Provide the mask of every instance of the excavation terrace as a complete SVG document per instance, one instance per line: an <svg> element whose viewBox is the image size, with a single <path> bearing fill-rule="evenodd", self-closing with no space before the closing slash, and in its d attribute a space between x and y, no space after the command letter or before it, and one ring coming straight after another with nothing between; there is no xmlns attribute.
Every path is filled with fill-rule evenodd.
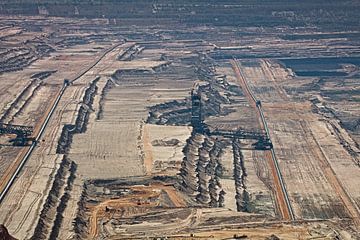
<svg viewBox="0 0 360 240"><path fill-rule="evenodd" d="M0 238L13 236L18 239L286 239L359 239L360 221L360 71L360 21L358 17L360 6L359 1L296 1L288 0L266 1L165 1L56 1L0 1L0 224Z"/></svg>

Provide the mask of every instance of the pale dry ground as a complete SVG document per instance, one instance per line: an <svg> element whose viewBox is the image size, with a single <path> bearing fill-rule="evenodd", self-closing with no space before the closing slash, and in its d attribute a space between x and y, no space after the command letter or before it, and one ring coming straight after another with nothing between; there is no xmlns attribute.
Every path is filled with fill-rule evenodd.
<svg viewBox="0 0 360 240"><path fill-rule="evenodd" d="M85 133L74 136L71 150L69 156L72 159L78 164L78 174L83 178L115 178L121 176L135 176L142 175L144 172L140 155L139 142L140 127L141 119L145 117L147 113L142 106L142 102L138 103L136 98L143 99L143 95L139 93L134 96L131 103L129 98L131 93L126 93L127 89L115 88L110 91L107 95L107 102L104 111L104 117L99 121L95 121L95 114L91 114L91 117Z"/></svg>
<svg viewBox="0 0 360 240"><path fill-rule="evenodd" d="M336 233L342 237L342 239L350 240L352 239L349 233L345 231L340 231L334 230L334 224L322 223L306 224L290 225L281 223L267 226L263 226L266 224L257 223L252 226L235 229L220 230L214 229L210 229L206 231L199 231L194 233L194 237L187 236L186 234L178 234L167 238L170 239L184 240L189 239L203 239L205 238L217 240L224 239L234 239L234 236L240 237L245 235L247 239L262 240L270 238L273 235L281 239L316 239L327 240L334 239Z"/></svg>
<svg viewBox="0 0 360 240"><path fill-rule="evenodd" d="M64 95L64 100L60 102L59 107L54 114L54 118L49 123L49 127L42 138L44 140L35 151L25 166L23 171L19 174L18 179L13 186L0 206L1 220L16 237L22 239L27 238L31 236L36 225L43 202L45 200L53 180L56 169L62 158L61 155L55 154L57 144L57 140L60 135L61 129L61 125L66 123L72 120L73 115L69 114L63 115L65 109L75 113L76 106L82 94L77 92L75 87L67 91Z"/></svg>
<svg viewBox="0 0 360 240"><path fill-rule="evenodd" d="M345 78L333 79L330 81L324 83L322 90L329 91L341 92L339 99L337 99L337 95L330 97L331 93L324 94L316 90L297 93L296 89L307 84L312 84L320 79L313 77L298 77L294 78L294 74L291 69L287 69L279 67L278 63L268 60L263 63L273 70L274 76L280 76L289 75L284 78L276 78L277 82L289 92L301 98L315 99L319 102L314 103L314 107L320 110L326 107L335 110L340 116L345 113L351 116L357 116L359 112L359 105L358 96L350 94L353 91L358 91L360 84L358 80L347 77ZM326 122L326 128L340 140L345 140L346 144L350 146L353 151L357 152L357 156L352 156L353 160L357 165L360 162L359 151L357 146L359 141L359 136L354 132L348 131L342 127L342 121L345 119L338 119L330 114L330 117L322 119ZM337 128L336 132L333 128ZM338 129L339 133L336 133Z"/></svg>
<svg viewBox="0 0 360 240"><path fill-rule="evenodd" d="M228 105L226 105L232 112L225 116L221 116L211 117L206 119L206 123L211 126L216 127L222 129L232 129L230 130L243 129L249 131L259 131L260 127L259 123L257 121L257 117L256 113L250 105L245 96L232 96L231 98L234 102ZM225 61L217 63L220 65L216 69L216 73L220 75L226 76L226 81L231 85L238 86L238 81L230 63Z"/></svg>
<svg viewBox="0 0 360 240"><path fill-rule="evenodd" d="M110 45L88 44L84 46L72 46L62 50L52 53L48 58L40 59L21 71L4 73L0 77L1 82L0 89L0 108L3 112L7 105L13 101L16 97L25 87L29 82L31 76L37 73L45 71L59 70L43 81L49 84L62 84L64 79L69 79L75 76L78 71L88 66L102 53L96 47L106 48ZM79 52L79 47L82 51L95 50L99 53L95 53Z"/></svg>
<svg viewBox="0 0 360 240"><path fill-rule="evenodd" d="M145 159L152 160L150 172L154 174L161 173L166 173L166 175L175 176L180 168L183 156L182 150L186 143L187 138L191 135L191 127L185 126L166 126L150 124L146 124L144 128L144 136L147 128L149 139L149 147L148 151L145 151ZM162 146L152 145L153 141L159 140L166 141L172 140L173 139L179 140L178 144L174 146ZM143 138L144 144L145 146L145 138ZM145 168L147 165L145 161Z"/></svg>
<svg viewBox="0 0 360 240"><path fill-rule="evenodd" d="M40 115L39 113L45 113L50 106L51 102L49 99L53 99L56 95L58 93L59 87L58 85L54 85L46 84L38 89L34 95L27 101L26 106L20 113L20 114L15 117L13 124L16 124L30 126L35 126L39 123Z"/></svg>
<svg viewBox="0 0 360 240"><path fill-rule="evenodd" d="M240 103L234 103L228 106L232 112L225 116L210 117L204 122L213 128L223 129L235 131L239 129L250 131L259 131L260 127L258 123L253 120L256 119L256 114L251 108L245 101L243 97L233 97Z"/></svg>
<svg viewBox="0 0 360 240"><path fill-rule="evenodd" d="M175 99L185 97L186 92L177 97L175 91L169 91L167 88L161 89L156 86L156 79L149 79L148 85L142 85L140 80L122 82L122 80L117 81L117 85L106 94L103 109L103 118L96 121L96 114L99 108L95 109L90 119L87 130L84 134L75 135L71 151L70 156L78 165L79 174L84 178L111 178L143 175L145 170L143 164L142 153L143 149L142 136L144 129L144 121L147 119L148 111L145 106L150 106L159 102L164 102L168 100L168 94L173 96ZM160 61L156 62L147 60L135 60L130 62L120 62L112 65L117 67L126 65L126 69L147 69L164 63ZM152 96L157 94L155 101L152 101ZM120 67L114 69L119 70L124 69ZM104 75L108 74L107 68ZM116 71L111 70L112 74ZM102 88L97 91L101 92Z"/></svg>
<svg viewBox="0 0 360 240"><path fill-rule="evenodd" d="M89 72L83 76L73 85L66 90L45 132L39 145L35 150L33 154L26 164L23 170L19 175L17 180L0 206L0 221L4 223L15 236L20 239L28 238L32 235L45 199L53 181L53 177L56 172L56 169L62 158L61 155L56 154L57 141L59 137L64 124L73 123L76 118L77 111L85 89L90 82L95 79L98 73L107 63L111 59L118 55L120 47L118 47L101 61ZM70 78L75 77L82 71L88 67L79 67L78 62L79 59L75 59L73 63L68 65L74 66L64 68L64 74ZM89 56L86 64L79 66L88 66L95 61L93 56ZM55 78L49 81L57 81L60 88L63 82L63 78ZM70 57L68 60L70 64Z"/></svg>
<svg viewBox="0 0 360 240"><path fill-rule="evenodd" d="M97 54L89 55L89 53L83 53L79 52L79 48L85 51L99 47L107 49L108 45L89 44L89 45L77 47L72 47L52 53L49 57L37 61L21 71L0 74L0 115L4 114L5 110L10 107L11 103L16 100L25 88L30 84L31 76L40 72L58 70L47 78L42 80L42 84L31 97L32 90L22 100L25 106L13 119L14 124L26 125L35 127L39 124L45 112L48 108L56 94L61 87L65 78L69 79L75 77L80 71L93 63L94 57L97 58L101 53L99 49ZM8 146L4 146L0 148L0 178L13 161L21 149ZM17 112L12 112L12 116ZM78 53L74 54L75 50Z"/></svg>
<svg viewBox="0 0 360 240"><path fill-rule="evenodd" d="M141 238L156 236L161 237L175 235L190 235L190 233L194 233L203 232L203 235L214 230L223 229L230 226L235 222L240 225L244 219L252 219L255 223L259 223L256 215L232 211L222 208L193 208L189 207L185 208L177 208L169 209L166 211L157 211L156 209L152 209L156 203L151 202L148 206L149 210L144 209L143 211L140 210L137 214L130 212L128 216L131 217L139 216L140 219L148 212L152 213L151 221L144 221L133 224L123 223L125 224L116 224L116 221L121 219L114 218L112 222L106 222L104 227L108 230L109 238L115 235L119 239L133 239L130 237ZM212 234L208 234L205 236L209 236Z"/></svg>
<svg viewBox="0 0 360 240"><path fill-rule="evenodd" d="M350 240L354 239L348 229L341 229L338 222L322 221L324 222L299 222L291 224L284 222L273 221L269 222L264 221L253 214L230 211L223 208L177 208L167 211L150 211L152 221L145 221L134 224L123 223L118 225L118 221L122 221L120 216L115 216L109 221L104 221L104 223L100 228L107 233L106 239L144 239L151 238L182 239L233 239L238 238L259 239L263 240L277 237L281 239L316 239L329 240L339 237L345 240ZM141 219L149 210L143 209L128 215L131 216L136 216ZM149 205L149 208L153 207Z"/></svg>
<svg viewBox="0 0 360 240"><path fill-rule="evenodd" d="M242 152L244 156L244 165L246 169L247 176L245 182L247 189L246 189L250 196L251 205L253 209L253 212L265 214L271 216L275 216L275 207L271 189L264 183L260 175L263 172L267 172L268 170L265 162L265 158L260 159L260 163L254 159L254 153L260 151L244 150Z"/></svg>
<svg viewBox="0 0 360 240"><path fill-rule="evenodd" d="M230 209L234 211L237 211L236 201L235 198L236 192L234 178L234 172L233 167L234 169L234 164L233 162L234 158L232 148L233 147L229 146L224 150L224 154L221 158L221 163L224 168L223 176L220 179L220 183L225 192L226 192L224 200L224 207L228 209Z"/></svg>
<svg viewBox="0 0 360 240"><path fill-rule="evenodd" d="M346 112L354 116L358 116L359 114L359 109L360 111L359 105L360 97L357 97L357 100L353 100L353 101L349 103L349 101L332 102L331 101L329 105L334 109L339 112ZM358 153L357 157L353 157L356 162L360 162L360 149L359 151L357 145L360 141L360 134L356 133L352 133L350 134L343 129L339 129L342 133L341 134L352 148L353 149ZM338 126L340 125L338 120L332 119L332 123ZM356 97L357 96L352 97L355 99ZM354 90L356 89L351 89Z"/></svg>
<svg viewBox="0 0 360 240"><path fill-rule="evenodd" d="M172 157L180 161L182 157L182 148L191 131L188 126L161 126L144 123L148 115L148 111L146 107L176 99L180 100L188 96L193 79L178 80L166 77L151 77L124 79L113 80L116 84L101 98L100 94L111 74L124 69L149 69L164 63L155 59L136 59L129 62L116 62L111 66L117 66L113 69L106 67L102 68L102 72L97 74L101 77L97 84L98 88L93 105L93 111L90 115L89 122L85 133L74 135L69 157L77 164L77 173L79 177L71 194L72 196L63 214L64 218L59 237L64 238L71 237L72 221L76 216L76 205L81 193L81 181L85 179L106 179L145 175L147 169L143 162L148 158L158 162L170 162ZM155 147L150 144L154 139L170 139L175 138L180 140L180 145L176 147ZM100 99L103 103L102 118L95 119L100 109ZM151 166L148 170L156 172ZM171 170L173 175L178 171Z"/></svg>
<svg viewBox="0 0 360 240"><path fill-rule="evenodd" d="M266 119L267 119L274 146L295 213L298 218L317 218L350 217L340 197L341 193L334 189L334 181L329 178L329 173L325 164L328 162L348 194L354 199L359 197L359 192L356 183L360 181L359 169L354 164L350 156L337 141L316 115L311 112L310 104L306 102L297 103L290 99L280 85L288 76L285 71L270 68L261 60L256 65L247 67L244 63L241 68L246 79L256 97L262 101Z"/></svg>
<svg viewBox="0 0 360 240"><path fill-rule="evenodd" d="M0 108L3 115L5 111L30 83L31 76L42 71L55 70L58 71L42 81L42 85L34 92L33 87L20 101L21 104L17 104L17 108L18 112L14 111L10 114L14 124L26 125L36 127L40 124L46 111L55 97L55 95L62 86L64 78L72 78L76 76L79 71L93 63L94 58L87 53L78 53L74 56L73 52L79 50L74 47L69 48L52 54L46 58L38 60L22 71L5 73L0 76L1 82L0 92L1 99L0 103L3 104ZM2 146L0 149L0 177L2 177L5 171L15 163L16 156L23 150L20 148L15 148L11 146ZM85 51L99 47L106 48L106 45L89 44L89 45L79 47ZM94 56L98 57L100 52Z"/></svg>
<svg viewBox="0 0 360 240"><path fill-rule="evenodd" d="M272 191L269 185L271 179L265 159L262 155L261 151L248 150L244 149L251 147L251 142L250 144L243 141L244 147L242 151L245 160L244 164L247 173L246 182L247 190L250 194L254 212L268 214L266 215L275 216L275 207L273 201ZM257 118L256 113L247 101L244 96L232 97L239 103L228 105L235 111L224 117L213 117L206 120L206 123L211 126L215 126L221 129L231 129L235 130L239 128L251 131L259 131L260 127ZM225 196L225 206L230 208L236 211L235 196L235 183L233 179L234 169L232 148L231 146L226 149L225 154L222 158L222 163L225 167L225 172L224 179L220 179L227 193ZM238 83L231 65L227 62L221 62L219 67L215 68L218 74L226 75L226 79L230 84L237 85Z"/></svg>
<svg viewBox="0 0 360 240"><path fill-rule="evenodd" d="M137 60L127 61L115 61L111 63L109 63L109 66L104 69L104 74L106 75L110 75L114 73L114 70L131 70L135 69L140 70L152 70L152 68L167 63L167 61L152 61L148 59L135 59Z"/></svg>
<svg viewBox="0 0 360 240"><path fill-rule="evenodd" d="M66 207L63 212L63 218L61 226L59 233L58 239L71 239L71 236L72 238L74 233L73 230L73 222L75 217L78 212L78 208L79 196L81 196L83 189L83 180L79 178L75 178L73 186L71 192L70 198L68 202Z"/></svg>
<svg viewBox="0 0 360 240"><path fill-rule="evenodd" d="M157 183L150 181L145 185L141 184L139 185L135 184L130 186L125 186L117 185L118 189L125 189L129 191L128 194L118 197L110 197L111 195L104 198L100 197L97 198L99 204L95 205L90 203L85 206L88 210L90 219L89 220L89 226L88 230L92 239L108 238L121 232L126 233L122 237L127 235L126 231L133 235L135 233L128 232L148 226L158 225L160 221L166 222L177 222L185 215L180 213L183 212L188 213L192 211L188 209L183 195L172 186L157 182ZM131 224L131 219L129 223L125 218L130 219L136 216L142 224ZM139 219L143 217L157 218L155 221L141 220ZM166 206L163 212L164 205L167 206L173 206L174 208L170 209ZM121 225L117 222L126 220ZM105 210L110 208L110 212ZM179 216L173 216L176 215L180 212ZM89 186L90 189L95 186ZM165 230L164 226L161 230ZM98 185L97 187L101 189Z"/></svg>
<svg viewBox="0 0 360 240"><path fill-rule="evenodd" d="M331 165L334 170L337 177L341 182L343 186L347 192L352 198L359 209L360 205L360 190L359 186L360 176L360 171L358 166L354 165L354 162L352 162L347 151L341 146L339 144L336 138L333 137L334 133L334 129L330 125L325 122L318 122L314 125L310 126L311 130L316 137L318 144L322 147L322 152Z"/></svg>

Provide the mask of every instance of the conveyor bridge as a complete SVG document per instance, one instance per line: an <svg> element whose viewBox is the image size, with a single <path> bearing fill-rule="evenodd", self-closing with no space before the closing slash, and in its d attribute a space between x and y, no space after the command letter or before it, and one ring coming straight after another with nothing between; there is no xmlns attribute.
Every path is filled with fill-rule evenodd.
<svg viewBox="0 0 360 240"><path fill-rule="evenodd" d="M234 130L226 130L220 129L210 130L209 125L208 127L204 121L202 112L201 91L201 86L196 85L193 89L191 93L192 106L191 117L191 124L194 130L194 131L212 136L221 136L227 138L238 139L255 140L256 142L252 145L254 149L259 150L266 150L274 148L270 140L265 133L253 131L248 131L240 129Z"/></svg>

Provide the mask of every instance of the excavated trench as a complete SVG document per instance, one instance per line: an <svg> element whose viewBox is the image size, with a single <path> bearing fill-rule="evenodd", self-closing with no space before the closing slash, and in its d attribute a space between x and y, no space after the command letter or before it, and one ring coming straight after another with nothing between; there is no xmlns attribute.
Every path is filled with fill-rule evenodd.
<svg viewBox="0 0 360 240"><path fill-rule="evenodd" d="M149 107L149 115L146 122L151 124L168 125L190 125L191 119L191 99L190 97L183 100L177 100L171 101L153 106ZM223 105L231 103L231 99L225 95L219 92L220 89L214 87L210 84L208 84L200 89L204 95L203 99L202 111L205 118L212 116L223 116L227 115L232 112L229 108Z"/></svg>
<svg viewBox="0 0 360 240"><path fill-rule="evenodd" d="M153 67L148 68L136 69L125 69L117 70L113 75L112 73L111 79L116 83L120 84L127 81L132 81L133 78L139 75L139 77L143 78L145 74L146 75L150 75L153 76L162 72L164 72L168 69L171 64L171 63L167 61ZM125 53L121 54L119 58L123 58ZM122 59L122 62L126 60ZM129 50L130 49L126 50L129 51Z"/></svg>
<svg viewBox="0 0 360 240"><path fill-rule="evenodd" d="M96 78L89 86L86 90L82 102L82 104L79 109L75 123L76 124L67 124L63 126L62 132L60 137L58 141L57 149L56 153L61 154L66 154L69 152L73 137L74 134L81 133L85 133L88 122L90 113L92 110L92 104L98 88L96 84L100 78Z"/></svg>
<svg viewBox="0 0 360 240"><path fill-rule="evenodd" d="M137 45L135 45L129 48L120 55L118 56L118 60L125 61L131 61L145 49L144 47Z"/></svg>
<svg viewBox="0 0 360 240"><path fill-rule="evenodd" d="M33 235L30 239L34 240L43 239L56 239L61 223L62 217L61 215L64 208L65 208L70 196L69 193L71 191L73 183L75 178L76 164L64 156L56 173L53 180L52 186L48 194L42 209L41 213ZM53 236L54 238L50 238Z"/></svg>
<svg viewBox="0 0 360 240"><path fill-rule="evenodd" d="M6 107L3 114L0 119L0 122L5 123L11 124L14 120L23 110L27 105L32 98L42 85L42 81L37 78L31 80L15 99Z"/></svg>
<svg viewBox="0 0 360 240"><path fill-rule="evenodd" d="M222 137L213 137L193 129L191 135L187 140L183 150L184 156L179 173L176 179L178 188L190 197L189 203L210 207L224 207L226 191L224 190L220 180L223 176L224 172L224 167L222 163L222 159L225 149L232 144L233 145L234 171L234 184L236 187L236 201L238 211L249 211L249 195L246 190L246 171L242 154L241 155L239 144L234 140ZM209 59L203 56L197 65L197 72L199 76L205 83L200 86L200 90L203 96L203 109L205 118L212 116L219 116L226 115L230 112L224 105L233 103L232 96L238 96L242 94L239 88L231 85L226 81L226 77L216 75L214 67ZM163 125L191 125L191 97L182 100L176 100L149 107L149 113L147 123ZM95 203L96 199L88 195L88 184L84 182L83 192L78 203L78 209L77 216L74 220L73 227L75 235L73 239L83 239L88 237L89 223L89 214L86 205ZM102 110L104 103L103 99L106 94L114 85L117 79L122 79L129 74L144 74L143 71L136 72L124 70L125 71L118 71L106 84L101 93L100 108L97 119L103 118ZM81 132L83 122L80 110L77 122L78 124L67 126L68 130L63 131L64 135L59 145L64 153L68 151L67 145L70 145L72 136L77 131ZM178 139L172 139L167 141L153 141L152 144L156 146L172 146L178 144ZM110 180L102 180L101 184L112 184L107 182ZM159 177L160 182L167 181L162 179L167 177ZM132 182L130 180L125 183L131 186ZM161 68L156 71L162 71ZM90 90L86 92L94 92Z"/></svg>
<svg viewBox="0 0 360 240"><path fill-rule="evenodd" d="M182 190L190 196L197 202L203 205L213 207L220 207L224 206L224 197L226 192L221 185L220 180L223 176L223 166L221 160L225 148L231 144L232 144L233 154L233 175L236 192L235 198L237 210L243 212L251 212L254 210L251 203L250 196L247 190L246 181L247 174L244 162L244 158L241 152L239 140L235 139L217 138L212 137L193 131L183 150L184 156L179 174L180 184L182 186Z"/></svg>
<svg viewBox="0 0 360 240"><path fill-rule="evenodd" d="M215 138L193 131L183 150L184 156L179 174L180 182L183 191L193 198L197 202L203 205L213 207L224 207L224 196L226 195L226 191L221 186L220 180L223 176L223 166L221 160L225 148L231 144L232 144L233 152L234 175L233 175L236 192L235 199L238 211L245 212L252 212L253 210L250 199L250 195L247 191L246 180L247 175L243 156L240 149L240 142L235 139L232 140L224 138Z"/></svg>
<svg viewBox="0 0 360 240"><path fill-rule="evenodd" d="M82 239L86 239L87 235L88 223L86 214L85 210L86 208L85 206L88 199L87 198L87 192L86 194L87 189L87 185L88 184L84 183L83 188L83 190L79 200L77 204L78 205L77 207L78 211L77 212L76 217L73 222L74 231L75 235L73 238L75 240Z"/></svg>
<svg viewBox="0 0 360 240"><path fill-rule="evenodd" d="M84 181L82 194L78 202L77 215L73 222L74 235L71 239L89 239L90 219L93 215L91 210L96 206L105 200L114 199L114 200L134 194L134 198L129 200L129 202L137 202L137 194L146 194L147 191L132 189L133 186L141 187L140 186L148 187L153 185L155 190L159 186L173 186L178 189L177 181L172 177L163 176L147 177L139 177L137 177L114 179L92 179ZM162 204L156 207L156 211L164 211L168 210L168 206L172 206L171 200L166 200L162 194ZM116 221L119 221L125 223L136 224L136 219L122 215L121 219L115 216L116 225L121 224ZM131 212L130 214L139 213L143 213L147 207L144 204L143 207L129 207ZM106 239L106 234L101 236L97 236L97 239ZM125 211L123 207L119 207L116 211ZM111 212L111 207L106 207L107 211ZM148 218L151 218L150 214Z"/></svg>
<svg viewBox="0 0 360 240"><path fill-rule="evenodd" d="M196 196L199 185L197 170L197 167L199 159L199 149L202 144L204 140L204 136L202 134L198 134L193 131L190 137L187 141L185 146L183 150L184 156L181 166L180 173L181 185L183 186L183 190L187 193L192 196Z"/></svg>
<svg viewBox="0 0 360 240"><path fill-rule="evenodd" d="M58 206L56 210L56 215L49 239L57 239L57 238L59 234L61 224L63 219L63 215L62 214L64 211L71 196L70 194L72 189L75 178L76 178L75 173L77 168L76 164L72 161L71 161L69 169L70 174L67 180L66 185L64 189L64 193L60 199L59 205Z"/></svg>
<svg viewBox="0 0 360 240"><path fill-rule="evenodd" d="M225 148L232 143L227 139L221 138L215 138L193 131L183 150L184 156L181 166L179 175L180 183L183 191L193 198L196 202L206 206L215 207L224 207L224 198L226 191L221 187L220 178L223 177L223 166L221 160Z"/></svg>
<svg viewBox="0 0 360 240"><path fill-rule="evenodd" d="M351 155L354 162L360 168L360 147L357 141L352 138L352 134L357 131L358 127L360 130L360 119L355 121L354 125L344 123L340 118L336 112L336 111L329 107L318 99L310 99L312 106L312 111L324 117L324 121L326 121L331 126L333 130L333 134L335 135L339 142L347 152ZM340 130L341 127L350 133L351 139L353 141L346 140ZM336 119L337 121L331 121L331 119Z"/></svg>
<svg viewBox="0 0 360 240"><path fill-rule="evenodd" d="M225 116L232 112L232 110L226 106L234 102L231 96L243 96L241 89L237 86L229 84L226 80L226 76L220 75L216 73L214 61L205 54L199 53L199 57L195 59L195 71L198 78L202 81L202 85L198 88L202 96L202 112L204 119L213 116ZM190 125L191 119L191 96L182 100L175 100L159 104L149 107L149 115L146 122L151 124L168 125Z"/></svg>
<svg viewBox="0 0 360 240"><path fill-rule="evenodd" d="M203 133L199 132L194 128L183 149L184 157L181 166L179 176L179 181L183 191L189 195L194 201L205 206L216 207L220 207L224 206L224 200L226 192L221 186L220 179L223 175L223 168L221 160L225 148L231 144L233 145L234 177L236 192L235 200L237 205L237 210L242 211L251 212L249 194L246 190L246 170L244 164L244 159L241 153L238 141L220 137L216 138ZM202 80L204 84L199 85L198 90L201 94L202 102L202 115L205 119L211 116L223 116L227 115L231 112L226 106L233 102L232 96L241 96L242 92L240 88L229 84L226 80L226 76L221 76L216 73L214 61L205 54L200 54L196 62L195 60L197 77ZM178 100L168 102L150 107L147 123L165 125L187 125L191 124L191 99L190 97L180 101Z"/></svg>
<svg viewBox="0 0 360 240"><path fill-rule="evenodd" d="M76 175L76 171L77 167L75 163L68 158L67 154L70 150L72 139L74 134L85 132L95 94L97 93L97 83L100 78L97 78L91 82L85 91L83 99L76 118L75 124L70 124L64 125L58 144L57 151L58 154L64 154L59 166L53 179L51 188L43 206L40 216L33 235L31 239L35 240L42 239L57 239L59 234L63 218L63 213L71 197L71 193Z"/></svg>
<svg viewBox="0 0 360 240"><path fill-rule="evenodd" d="M53 74L54 73L58 71L56 70L52 71L43 71L35 74L31 76L31 79L38 79L43 80L47 78Z"/></svg>
<svg viewBox="0 0 360 240"><path fill-rule="evenodd" d="M23 47L15 48L10 49L4 52L0 53L0 73L2 73L21 70L40 58L45 56L54 51L54 49L45 43L43 42L28 41Z"/></svg>
<svg viewBox="0 0 360 240"><path fill-rule="evenodd" d="M212 207L224 207L226 191L222 187L220 180L223 176L224 169L221 159L227 146L232 144L232 140L221 137L213 137L193 130L183 149L184 156L177 180L177 184L181 190L189 196L196 205ZM206 61L210 60L205 57L198 64L198 73L206 84L201 85L200 90L203 96L203 109L205 117L226 115L230 112L224 105L232 103L231 96L237 96L242 93L238 88L230 85L223 76L221 79L215 72L215 68ZM146 122L155 124L166 125L191 125L191 97L182 100L176 100L153 106L149 108L149 115ZM75 234L74 239L82 239L88 237L88 224L89 216L86 207L87 203L92 202L87 193L87 185L85 184L83 190L78 206L78 213L73 225ZM68 152L73 134L84 131L86 127L86 117L83 117L82 111L92 108L89 106L80 110L75 125L65 125L59 146L60 152L64 153ZM246 190L245 182L246 170L238 155L234 154L234 178L237 178L235 182L237 190L237 203L244 199L246 195ZM112 80L108 80L101 94L100 105L100 110L97 116L97 120L103 118L102 110L104 103L103 99L106 94L115 84ZM126 70L117 72L113 77L114 81L123 77L129 74L137 74ZM170 145L177 144L176 138L165 142L153 142L154 145ZM238 211L247 211L245 203L241 206L239 202ZM86 103L86 99L91 99L91 95L85 94L83 102ZM87 93L93 93L95 88L89 87ZM144 72L139 70L139 74L144 74ZM161 67L156 71L162 71ZM53 236L58 233L54 231ZM234 147L234 152L238 150ZM127 184L132 185L128 181Z"/></svg>
<svg viewBox="0 0 360 240"><path fill-rule="evenodd" d="M1 55L0 58L0 73L15 71L21 70L25 67L29 65L36 60L37 60L37 56L36 55L31 49L25 48L20 48L18 49L11 49L11 51L6 52Z"/></svg>
<svg viewBox="0 0 360 240"><path fill-rule="evenodd" d="M40 72L35 74L30 77L30 81L20 93L12 102L8 104L3 113L0 119L0 122L4 123L11 124L13 123L16 117L20 115L31 100L43 85L43 80L50 76L51 75L57 71L43 71L45 72Z"/></svg>
<svg viewBox="0 0 360 240"><path fill-rule="evenodd" d="M149 115L147 119L147 123L163 125L186 125L190 124L191 118L191 102L189 98L185 100L176 100L161 104L156 105L149 108Z"/></svg>
<svg viewBox="0 0 360 240"><path fill-rule="evenodd" d="M101 120L103 118L103 114L105 102L105 97L106 95L110 90L112 88L116 85L114 83L110 78L106 83L103 89L102 90L100 97L99 105L99 109L96 116L96 120Z"/></svg>
<svg viewBox="0 0 360 240"><path fill-rule="evenodd" d="M233 146L234 166L234 176L236 193L235 197L237 208L238 211L247 212L251 212L250 200L250 196L246 189L247 189L246 182L247 173L246 170L244 162L244 157L241 151L240 145L240 141L237 139L233 139L232 148Z"/></svg>
<svg viewBox="0 0 360 240"><path fill-rule="evenodd" d="M221 158L224 152L223 151L228 143L225 141L215 141L214 144L213 148L209 151L210 160L206 167L206 172L210 177L208 188L209 190L210 200L209 205L212 207L223 207L224 205L224 195L227 193L221 188L220 179L223 175L223 167L221 163Z"/></svg>

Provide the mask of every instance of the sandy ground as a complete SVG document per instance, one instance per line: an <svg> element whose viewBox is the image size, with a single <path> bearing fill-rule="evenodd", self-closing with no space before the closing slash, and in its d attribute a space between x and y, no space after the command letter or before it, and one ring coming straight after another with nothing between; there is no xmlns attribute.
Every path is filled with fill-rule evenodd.
<svg viewBox="0 0 360 240"><path fill-rule="evenodd" d="M148 153L145 151L145 158L147 158L147 155L152 155L151 172L154 174L160 173L161 174L172 175L176 175L180 166L183 155L182 150L185 145L186 140L191 133L190 127L184 126L163 126L148 124L144 127L148 128L149 136L149 141L151 145ZM180 142L174 146L161 146L161 144L157 144L153 141L168 141L174 139L176 139Z"/></svg>
<svg viewBox="0 0 360 240"><path fill-rule="evenodd" d="M215 165L221 163L223 172L219 180L220 186L214 191L225 190L223 208L210 208L208 204L196 202L200 191L196 188L192 196L187 196L179 184L181 163L184 157L183 149L193 130L189 125L176 123L161 125L146 123L150 108L158 104L171 113L164 103L189 98L193 83L207 76L199 74L199 70L210 70L195 64L209 64L204 60L210 61L217 81L225 76L229 84L239 87L239 83L229 59L207 59L203 56L215 50L212 43L204 41L165 41L168 33L157 31L159 26L153 26L148 37L161 36L159 41L128 42L121 44L106 54L96 65L80 76L90 66L111 46L110 41L98 42L91 40L87 43L58 48L55 52L33 63L21 71L2 74L0 88L0 116L12 107L6 120L13 123L39 127L50 104L65 79L79 78L67 89L34 152L19 175L17 180L0 206L0 222L7 226L11 234L20 239L29 239L40 225L45 239L59 226L58 239L69 239L75 236L74 230L78 224L89 238L102 237L109 239L133 236L147 237L168 235L170 239L222 239L245 235L252 239L264 239L274 233L282 239L330 239L340 236L344 239L351 239L346 231L350 229L349 216L359 223L360 193L358 186L360 175L356 160L339 142L339 135L351 142L351 136L342 129L338 131L333 126L340 126L339 122L327 119L314 113L310 102L297 99L285 90L291 81L298 81L291 76L291 71L266 59L240 59L241 69L245 79L257 98L261 100L275 150L295 214L296 219L308 221L292 223L278 221L280 216L276 211L277 199L274 195L274 178L265 152L242 149L246 174L244 182L250 197L251 213L237 212L233 149L229 143ZM213 128L259 130L256 113L243 92L230 99L232 103L220 105L233 110L228 116L208 117L205 122ZM269 36L265 39L249 39L241 44L255 43L240 52L271 53L282 48L306 51L306 47L322 52L332 40L301 45ZM115 179L128 180L136 177L149 179L154 176L169 177L171 183L151 184L145 181L139 185L127 187L132 190L129 197L124 197L128 192L117 191L121 188L115 185L111 190L99 187L99 191L84 200L84 181L98 179L105 182ZM56 151L64 124L75 124L80 108L85 108L90 112L85 131L73 135L70 149L66 156L70 162L76 165L73 181L69 165L62 173L64 157ZM197 146L192 146L191 154L195 159L192 171L198 181L200 168L205 176L201 181L208 192L210 175L206 175L207 163L201 166L199 155L210 161L210 153L206 151L205 136L199 134ZM0 149L0 178L23 149L3 145ZM14 28L7 31L0 31L0 37L7 37L7 43L40 37L39 33L30 32L19 35L21 29ZM91 107L83 102L86 91L96 78L96 89ZM33 75L43 71L56 71L45 79L30 81ZM91 35L74 28L68 37L80 36L85 38ZM86 216L82 220L91 224L85 227L73 220L82 213ZM136 33L127 30L122 33L124 38L145 34L142 30ZM204 26L196 30L214 34L215 30ZM219 40L224 45L236 45L240 42ZM1 136L0 143L6 142L10 136ZM356 111L357 104L353 104L348 110ZM52 192L53 187L60 186L57 193ZM308 84L314 79L301 79ZM56 225L60 215L62 224ZM77 23L88 23L84 18ZM211 139L209 145L213 145L215 140ZM268 44L275 48L269 50Z"/></svg>
<svg viewBox="0 0 360 240"><path fill-rule="evenodd" d="M293 103L284 102L288 99L283 90L279 86L283 78L287 77L280 74L275 76L269 75L269 69L262 62L258 62L258 67L242 67L245 76L254 93L264 104L265 117L269 122L269 127L276 151L288 190L292 199L291 201L298 217L303 218L318 218L347 217L349 213L342 201L341 193L337 192L332 179L329 179L329 175L335 175L340 183L351 196L352 201L358 198L357 190L354 184L348 184L340 168L335 167L334 164L346 166L354 164L347 152L335 141L337 141L322 122L315 115L310 112L307 104ZM346 179L351 179L352 182L359 177L359 170L354 166L346 175ZM330 168L335 172L327 174L323 164L330 164ZM358 208L358 206L354 204L354 208Z"/></svg>
<svg viewBox="0 0 360 240"><path fill-rule="evenodd" d="M47 130L42 138L43 139L34 153L25 166L18 179L7 196L2 203L0 210L1 221L5 223L17 238L26 238L32 235L35 226L39 217L39 212L48 192L58 165L62 159L61 155L55 154L56 150L57 140L60 136L62 125L74 121L75 113L86 86L84 83L87 83L95 78L94 73L90 73L81 77L75 86L69 88L65 93L56 110ZM79 71L73 71L72 76L76 76ZM95 61L92 56L87 63ZM62 85L63 79L59 79L59 85ZM117 55L118 48L115 51Z"/></svg>

